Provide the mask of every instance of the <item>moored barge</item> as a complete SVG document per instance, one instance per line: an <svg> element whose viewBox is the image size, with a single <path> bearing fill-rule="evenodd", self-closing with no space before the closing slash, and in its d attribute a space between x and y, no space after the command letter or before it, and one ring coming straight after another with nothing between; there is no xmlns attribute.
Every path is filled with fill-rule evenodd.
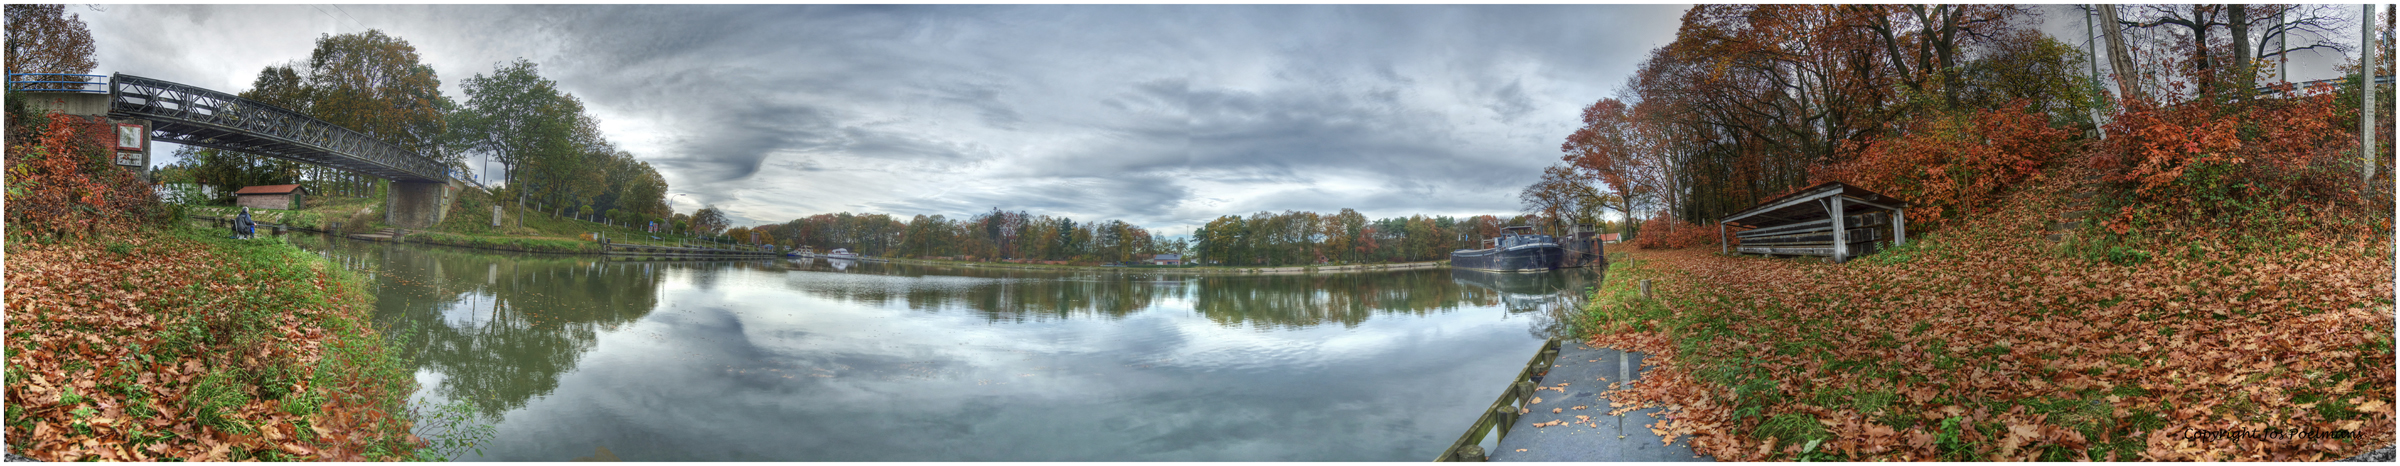
<svg viewBox="0 0 2400 466"><path fill-rule="evenodd" d="M1501 237L1491 239L1491 248L1454 251L1451 255L1451 267L1497 272L1545 272L1557 269L1563 256L1563 250L1556 240L1547 235L1531 234L1533 226L1512 226L1503 228Z"/></svg>

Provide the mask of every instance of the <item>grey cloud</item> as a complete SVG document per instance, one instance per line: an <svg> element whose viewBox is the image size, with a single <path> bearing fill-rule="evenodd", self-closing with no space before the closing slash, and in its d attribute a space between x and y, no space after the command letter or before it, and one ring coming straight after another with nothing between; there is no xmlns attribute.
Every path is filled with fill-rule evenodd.
<svg viewBox="0 0 2400 466"><path fill-rule="evenodd" d="M624 132L610 136L666 173L676 192L738 212L774 212L859 206L897 215L969 215L996 207L1086 219L1118 218L1168 230L1201 211L1240 215L1262 210L1514 211L1513 193L1555 158L1556 140L1573 129L1576 110L1607 93L1650 47L1670 41L1681 6L1046 5L890 6L788 5L349 6L365 23L410 40L451 86L498 63L524 56ZM304 56L323 23L352 28L304 6L123 6L106 29L130 42L169 44L158 49L103 46L118 64L246 84L259 67ZM1339 192L1292 190L1334 173L1373 188ZM934 176L975 187L936 196L912 188ZM1201 185L1286 192L1274 196L1202 191ZM264 44L284 50L223 64Z"/></svg>
<svg viewBox="0 0 2400 466"><path fill-rule="evenodd" d="M678 136L683 149L672 155L654 156L650 159L657 165L682 171L682 179L692 183L713 183L745 179L757 173L770 154L783 150L804 151L818 150L838 144L834 134L839 130L837 120L826 110L809 105L754 103L746 108L722 108L715 118L706 118L694 134Z"/></svg>
<svg viewBox="0 0 2400 466"><path fill-rule="evenodd" d="M1137 176L1056 178L1002 194L953 194L937 197L918 197L868 205L885 211L928 214L945 213L955 219L997 207L1009 211L1023 210L1033 214L1077 218L1083 220L1119 219L1140 225L1154 225L1145 221L1170 220L1169 210L1192 196L1192 192L1166 176Z"/></svg>

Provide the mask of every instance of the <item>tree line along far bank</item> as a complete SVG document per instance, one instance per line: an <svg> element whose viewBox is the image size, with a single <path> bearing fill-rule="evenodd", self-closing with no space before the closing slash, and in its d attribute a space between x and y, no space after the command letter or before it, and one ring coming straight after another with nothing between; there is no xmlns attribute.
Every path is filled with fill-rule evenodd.
<svg viewBox="0 0 2400 466"><path fill-rule="evenodd" d="M1371 219L1347 207L1331 214L1291 211L1221 216L1196 229L1188 238L1164 239L1144 228L1118 220L1082 222L1069 218L995 209L964 219L919 215L904 221L887 214L819 214L782 223L728 229L723 234L739 241L754 241L787 247L844 248L866 255L986 261L1033 261L1078 264L1105 264L1147 260L1159 254L1177 254L1188 264L1239 266L1276 266L1333 263L1407 262L1444 260L1452 250L1471 248L1509 225L1533 225L1557 233L1562 225L1550 218L1533 215L1456 217L1415 215L1402 218Z"/></svg>

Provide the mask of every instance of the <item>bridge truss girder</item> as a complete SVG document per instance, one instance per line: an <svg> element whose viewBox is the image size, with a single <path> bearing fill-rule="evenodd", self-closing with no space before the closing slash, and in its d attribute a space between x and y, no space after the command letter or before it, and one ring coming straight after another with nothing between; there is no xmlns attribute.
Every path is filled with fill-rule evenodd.
<svg viewBox="0 0 2400 466"><path fill-rule="evenodd" d="M449 172L444 164L357 132L283 108L244 99L234 95L156 79L116 73L109 84L110 117L149 119L153 140L248 153L325 166L397 181L447 181Z"/></svg>

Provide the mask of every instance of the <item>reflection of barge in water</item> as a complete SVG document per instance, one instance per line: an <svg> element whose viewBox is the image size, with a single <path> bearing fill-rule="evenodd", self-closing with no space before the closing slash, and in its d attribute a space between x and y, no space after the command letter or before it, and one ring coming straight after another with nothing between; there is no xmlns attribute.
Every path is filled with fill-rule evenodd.
<svg viewBox="0 0 2400 466"><path fill-rule="evenodd" d="M1458 250L1451 253L1451 267L1498 272L1544 272L1557 269L1564 251L1556 241L1547 235L1528 234L1534 229L1530 226L1512 226L1504 228L1501 237L1493 239L1493 247L1484 249Z"/></svg>
<svg viewBox="0 0 2400 466"><path fill-rule="evenodd" d="M1548 296L1568 291L1572 285L1584 280L1571 280L1568 273L1498 273L1486 271L1453 268L1450 272L1454 282L1491 290L1511 295Z"/></svg>

